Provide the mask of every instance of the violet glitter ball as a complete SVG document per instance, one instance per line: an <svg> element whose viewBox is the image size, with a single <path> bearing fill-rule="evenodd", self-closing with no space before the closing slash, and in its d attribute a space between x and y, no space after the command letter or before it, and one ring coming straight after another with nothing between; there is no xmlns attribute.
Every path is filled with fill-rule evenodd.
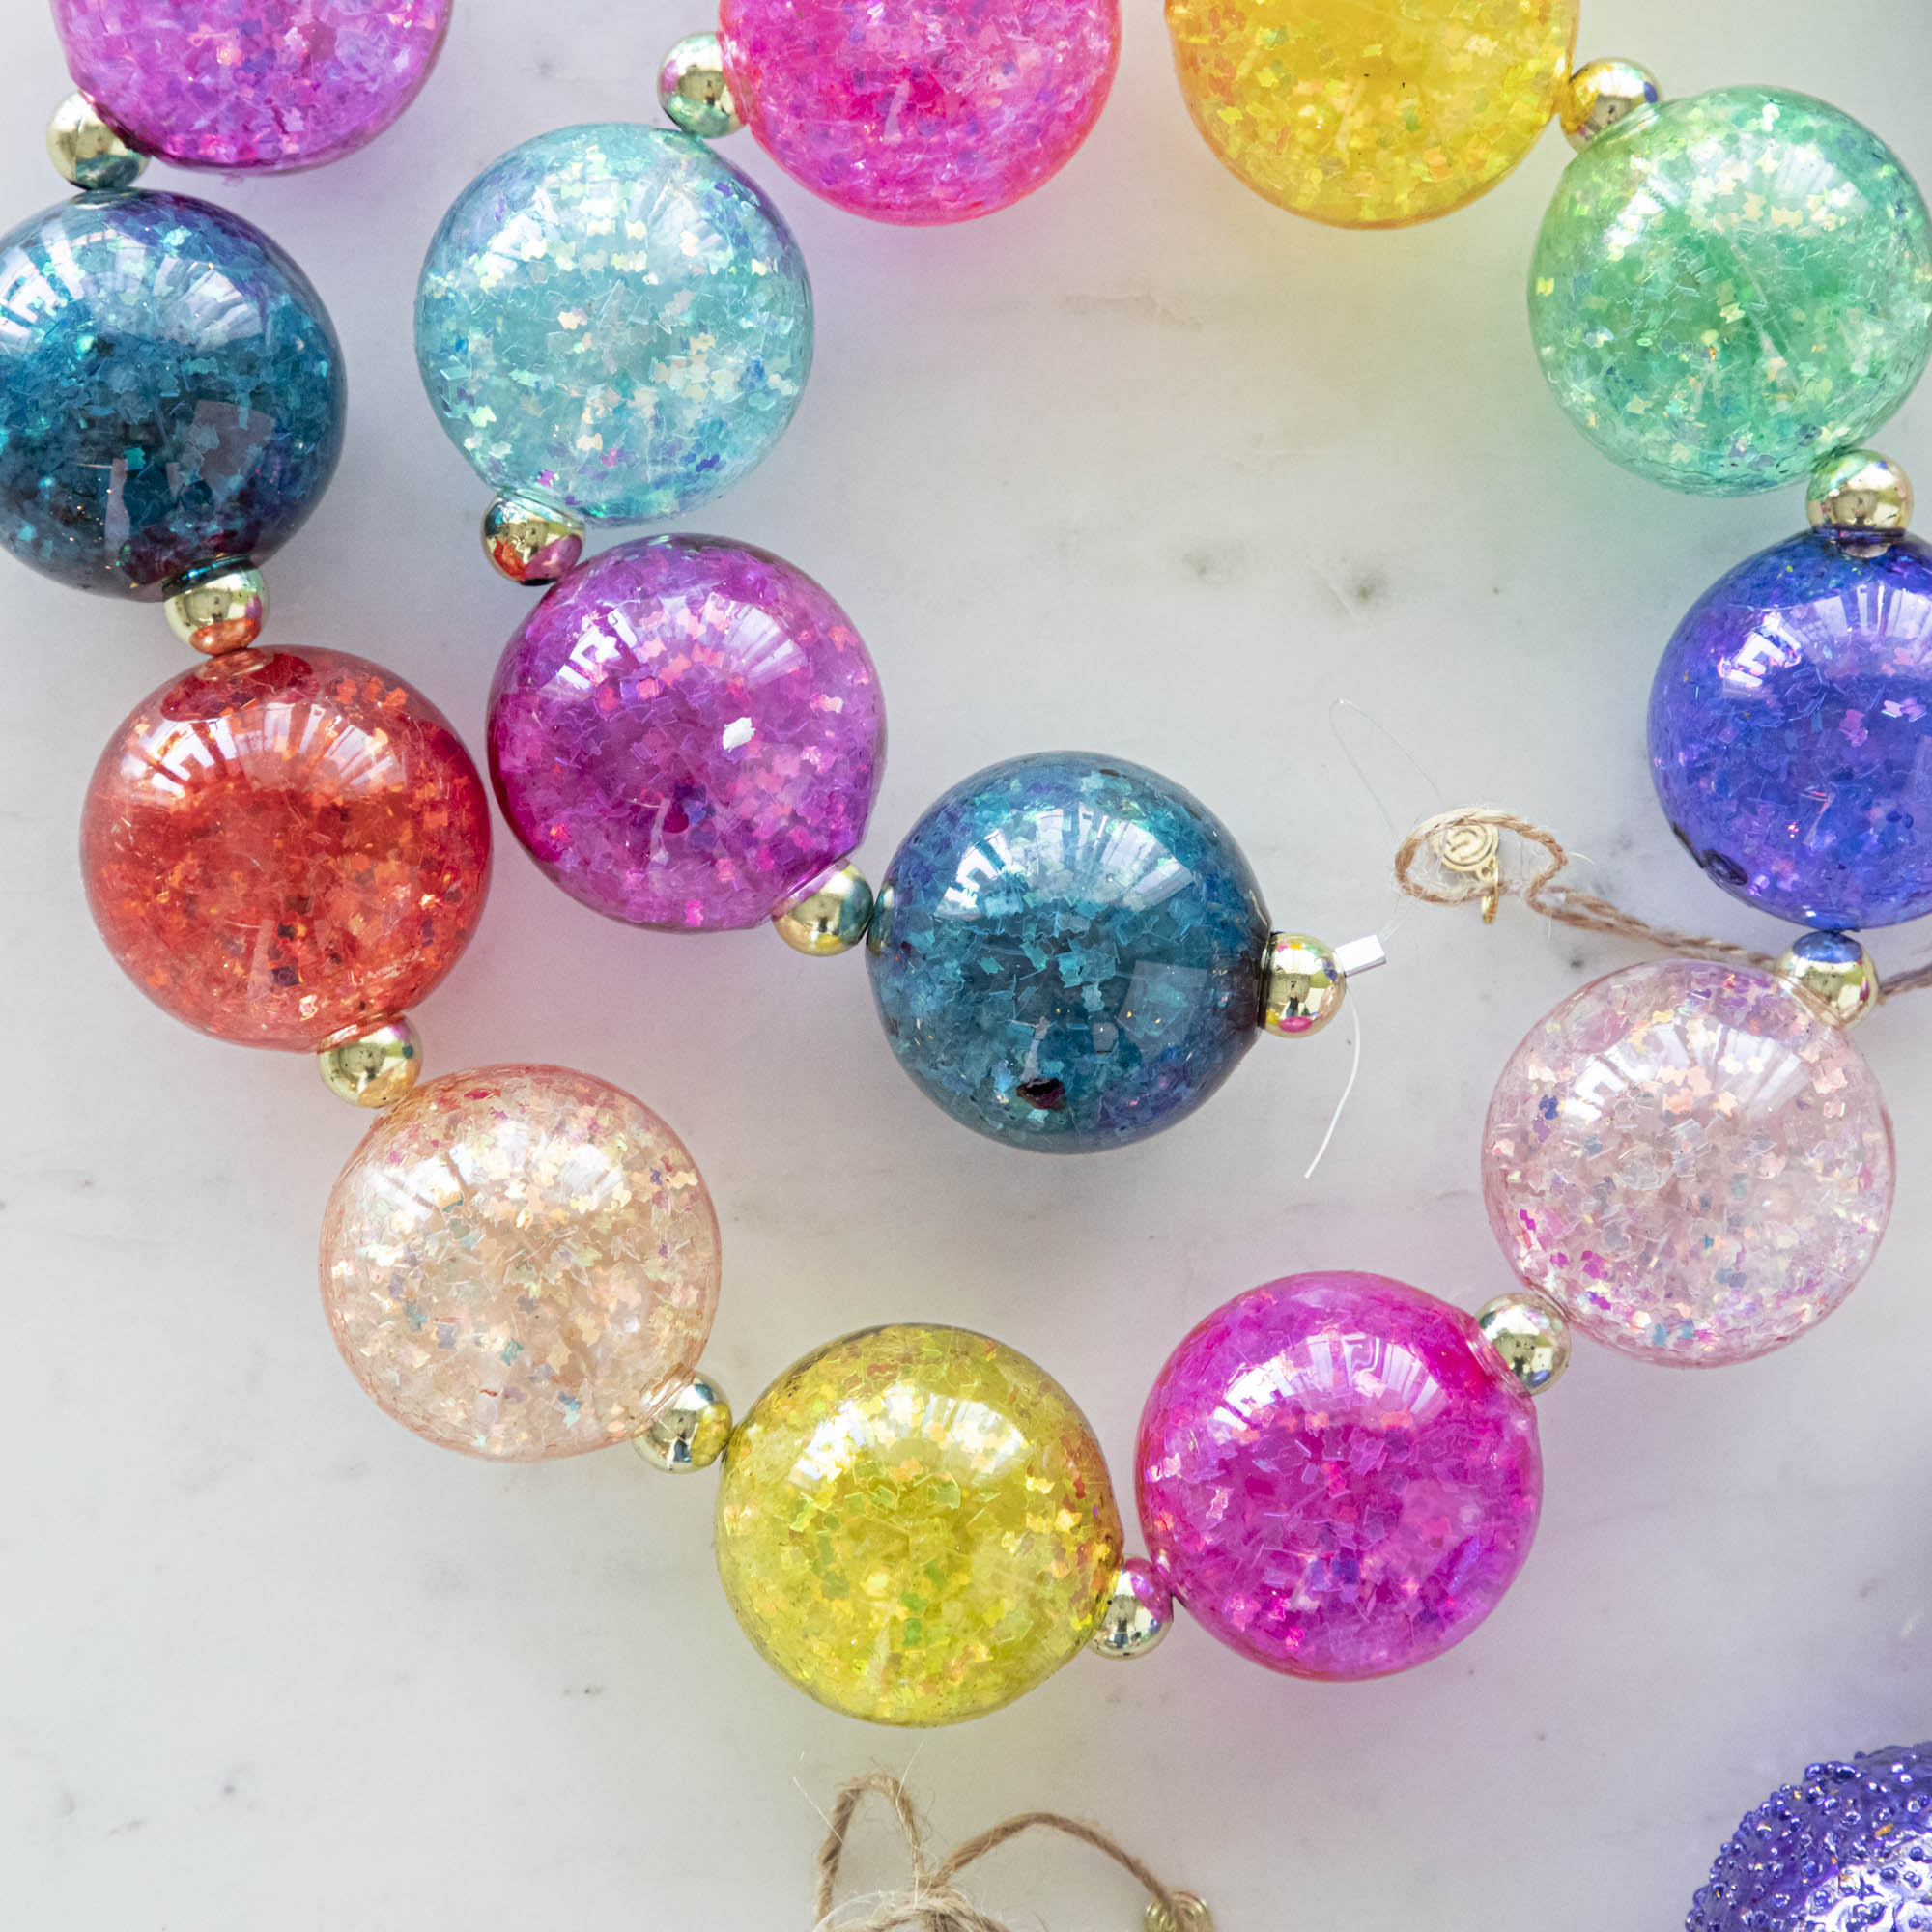
<svg viewBox="0 0 1932 1932"><path fill-rule="evenodd" d="M1355 1681L1426 1662L1468 1634L1499 1602L1527 1556L1539 1518L1543 1476L1534 1409L1466 1314L1401 1281L1363 1272L1315 1272L1289 1277L1247 1292L1209 1316L1179 1347L1159 1375L1143 1412L1137 1455L1139 1508L1148 1550L1167 1584L1212 1634L1252 1660L1297 1677Z"/></svg>
<svg viewBox="0 0 1932 1932"><path fill-rule="evenodd" d="M105 118L136 148L181 166L278 173L320 165L358 149L385 129L416 97L439 54L449 23L449 0L53 0L54 19L73 79Z"/></svg>
<svg viewBox="0 0 1932 1932"><path fill-rule="evenodd" d="M1722 889L1774 914L1830 929L1889 925L1932 912L1932 546L1907 535L1869 554L1828 534L1805 533L1750 557L1719 580L1685 617L1662 656L1650 699L1649 741L1656 791L1675 832L1710 878Z"/></svg>
<svg viewBox="0 0 1932 1932"><path fill-rule="evenodd" d="M800 887L847 859L862 839L884 769L885 721L875 668L848 616L817 583L786 562L748 545L680 534L629 542L582 564L554 586L507 644L490 694L487 750L497 796L512 830L548 874L582 904L630 923L672 929L732 929L758 925Z"/></svg>
<svg viewBox="0 0 1932 1932"><path fill-rule="evenodd" d="M1717 1859L1687 1918L1687 1932L1932 1932L1932 1743L1862 1753L1850 1761L1813 1764L1799 1783L1780 1789L1747 1816Z"/></svg>

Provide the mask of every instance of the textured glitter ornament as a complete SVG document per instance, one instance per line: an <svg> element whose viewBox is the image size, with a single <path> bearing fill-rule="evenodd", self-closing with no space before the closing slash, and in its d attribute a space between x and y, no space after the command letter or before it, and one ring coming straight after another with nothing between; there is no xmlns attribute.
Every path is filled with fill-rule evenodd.
<svg viewBox="0 0 1932 1932"><path fill-rule="evenodd" d="M1675 831L1708 875L1724 890L1778 915L1833 929L1889 924L1932 912L1932 546L1902 536L1876 552L1807 532L1739 564L1709 590L1683 620L1660 663L1650 700L1649 742L1657 794Z"/></svg>
<svg viewBox="0 0 1932 1932"><path fill-rule="evenodd" d="M349 154L380 134L415 99L440 48L450 17L447 0L53 0L54 18L73 79L108 121L139 149L183 166L276 173L317 165Z"/></svg>
<svg viewBox="0 0 1932 1932"><path fill-rule="evenodd" d="M1289 1277L1250 1291L1210 1315L1177 1348L1152 1387L1142 1419L1137 1459L1141 1521L1151 1556L1175 1593L1212 1634L1252 1660L1296 1676L1334 1680L1371 1678L1424 1662L1466 1636L1497 1604L1526 1558L1541 1510L1541 1461L1532 1405L1481 1338L1473 1318L1406 1284L1368 1272L1319 1272Z"/></svg>
<svg viewBox="0 0 1932 1932"><path fill-rule="evenodd" d="M547 595L509 642L490 695L489 753L498 798L512 829L552 878L594 910L636 923L681 929L759 925L798 889L846 858L862 839L884 764L884 713L873 666L849 618L813 580L763 551L709 538L660 537L615 548L573 571Z"/></svg>
<svg viewBox="0 0 1932 1932"><path fill-rule="evenodd" d="M1747 1360L1782 1345L1824 1318L1847 1295L1867 1267L1889 1219L1895 1181L1890 1128L1877 1081L1856 1046L1797 992L1758 970L1670 958L1617 971L1573 993L1531 1031L1498 1079L1483 1134L1483 1189L1492 1226L1513 1267L1600 1342L1655 1361L1699 1367Z"/></svg>
<svg viewBox="0 0 1932 1932"><path fill-rule="evenodd" d="M1910 394L1932 349L1932 229L1922 198L1896 156L1862 126L1824 103L1789 92L1740 86L1663 103L1629 116L1571 160L1538 236L1529 289L1532 331L1545 373L1561 407L1603 453L1642 476L1698 495L1745 494L1803 480L1816 460L1864 440Z"/></svg>
<svg viewBox="0 0 1932 1932"><path fill-rule="evenodd" d="M499 489L529 492L585 517L626 522L673 514L715 497L763 459L792 418L811 360L812 314L809 279L789 229L757 187L696 138L667 129L611 124L561 129L523 144L486 169L458 198L433 239L419 282L415 322L418 367L440 421L481 476Z"/></svg>
<svg viewBox="0 0 1932 1932"><path fill-rule="evenodd" d="M1121 1559L1122 1527L1102 1455L1080 1410L1044 1371L1004 1345L958 1329L899 1324L838 1340L793 1366L761 1396L728 1446L717 1509L717 1554L724 1587L741 1625L773 1666L825 1705L872 1721L922 1726L952 1722L993 1710L1033 1689L1080 1651L1096 1627Z"/></svg>
<svg viewBox="0 0 1932 1932"><path fill-rule="evenodd" d="M110 952L137 985L174 1017L221 1038L272 1048L312 1051L337 1032L396 1014L428 995L458 960L481 914L490 871L488 798L479 776L441 714L407 683L345 653L242 651L200 665L159 688L131 714L104 749L86 794L81 860L90 905Z"/></svg>
<svg viewBox="0 0 1932 1932"><path fill-rule="evenodd" d="M1029 194L1062 167L1089 133L1107 97L1117 64L1120 27L1117 0L722 0L721 34L732 97L756 140L802 185L853 213L898 223L945 223L989 213Z"/></svg>
<svg viewBox="0 0 1932 1932"><path fill-rule="evenodd" d="M996 764L954 786L924 814L898 849L881 888L867 952L876 1005L899 1063L935 1102L962 1122L1008 1144L1054 1151L1084 1151L1126 1144L1179 1122L1215 1091L1259 1033L1262 965L1270 927L1251 870L1225 827L1182 788L1138 765L1078 753L1044 753Z"/></svg>
<svg viewBox="0 0 1932 1932"><path fill-rule="evenodd" d="M178 573L226 557L261 558L290 538L315 505L333 471L342 442L345 384L341 353L320 298L297 266L250 223L193 198L159 192L85 193L29 219L0 241L0 542L24 562L71 585L105 592L155 594Z"/></svg>
<svg viewBox="0 0 1932 1932"><path fill-rule="evenodd" d="M706 1186L680 1140L650 1109L607 1082L553 1065L497 1065L426 1082L375 1124L335 1183L324 1219L320 1265L326 1309L343 1357L365 1389L394 1418L432 1442L485 1458L529 1461L572 1455L629 1438L693 1376L715 1316L720 1281L719 1232Z"/></svg>
<svg viewBox="0 0 1932 1932"><path fill-rule="evenodd" d="M1686 1932L1925 1932L1932 1924L1932 1744L1862 1753L1850 1761L1812 1764L1800 1783L1780 1789L1747 1816L1713 1863L1709 1883L1695 1895Z"/></svg>
<svg viewBox="0 0 1932 1932"><path fill-rule="evenodd" d="M1257 193L1300 214L1346 227L1400 227L1444 214L1482 194L1518 164L1552 118L1577 29L1577 0L1167 0L1166 13L1180 87L1197 127L1218 158Z"/></svg>

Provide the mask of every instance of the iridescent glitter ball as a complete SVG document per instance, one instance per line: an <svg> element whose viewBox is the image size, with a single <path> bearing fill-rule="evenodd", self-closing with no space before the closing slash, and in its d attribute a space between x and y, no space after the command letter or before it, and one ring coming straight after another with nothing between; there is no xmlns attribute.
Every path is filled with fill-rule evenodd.
<svg viewBox="0 0 1932 1932"><path fill-rule="evenodd" d="M1137 1461L1141 1522L1151 1557L1173 1591L1212 1634L1252 1660L1295 1676L1345 1681L1383 1675L1427 1662L1468 1634L1497 1604L1526 1558L1539 1519L1543 1478L1534 1408L1467 1315L1406 1284L1368 1272L1319 1272L1289 1277L1248 1292L1210 1315L1175 1350L1151 1390L1141 1423Z"/></svg>
<svg viewBox="0 0 1932 1932"><path fill-rule="evenodd" d="M1119 53L1118 0L723 0L720 30L732 95L756 139L799 183L844 209L878 219L910 224L949 223L995 212L1033 191L1065 164L1092 129L1110 90Z"/></svg>
<svg viewBox="0 0 1932 1932"><path fill-rule="evenodd" d="M997 1708L1029 1690L1077 1654L1096 1628L1121 1558L1122 1528L1103 1456L1078 1406L1043 1370L1001 1343L955 1328L905 1324L861 1332L826 1346L793 1366L761 1396L729 1442L718 1497L716 1546L723 1587L744 1630L772 1666L825 1705L870 1721L910 1725L949 1724Z"/></svg>
<svg viewBox="0 0 1932 1932"><path fill-rule="evenodd" d="M54 18L73 79L108 121L138 149L183 166L277 173L326 163L357 149L386 128L420 91L440 48L450 19L448 0L53 0Z"/></svg>
<svg viewBox="0 0 1932 1932"><path fill-rule="evenodd" d="M970 777L943 796L906 836L882 883L868 944L872 987L883 1025L902 1067L953 1119L1009 1145L1050 1151L1085 1151L1124 1145L1175 1123L1212 1094L1258 1035L1267 918L1249 866L1222 824L1179 785L1131 763L1078 753L1045 753L1007 761Z"/></svg>
<svg viewBox="0 0 1932 1932"><path fill-rule="evenodd" d="M1734 86L1631 114L1570 161L1537 240L1529 290L1532 329L1544 371L1561 407L1602 452L1644 477L1699 495L1746 494L1802 480L1818 458L1865 441L1910 394L1932 351L1932 220L1900 158L1865 128L1826 103L1781 90Z"/></svg>
<svg viewBox="0 0 1932 1932"><path fill-rule="evenodd" d="M1911 536L1893 539L1873 554L1826 534L1806 532L1743 562L1717 582L1685 617L1660 662L1649 704L1649 743L1657 793L1676 833L1709 876L1726 891L1780 916L1833 929L1891 924L1932 911L1932 547Z"/></svg>
<svg viewBox="0 0 1932 1932"><path fill-rule="evenodd" d="M1932 1926L1932 1744L1862 1753L1850 1761L1812 1764L1800 1783L1780 1789L1746 1817L1714 1862L1709 1882L1697 1894L1687 1919L1687 1932L1927 1932Z"/></svg>
<svg viewBox="0 0 1932 1932"><path fill-rule="evenodd" d="M719 1233L707 1189L682 1142L649 1108L602 1080L556 1066L507 1065L449 1075L422 1085L376 1122L334 1184L324 1218L320 1267L326 1311L345 1360L364 1388L391 1416L430 1441L484 1458L528 1461L572 1455L631 1437L696 1369L715 1314L720 1283Z"/></svg>
<svg viewBox="0 0 1932 1932"><path fill-rule="evenodd" d="M419 371L442 427L485 480L602 520L634 521L678 513L720 495L766 456L795 412L811 361L812 307L807 272L788 227L757 187L696 138L664 128L610 124L562 129L524 143L488 168L461 194L433 238L418 287L415 325Z"/></svg>
<svg viewBox="0 0 1932 1932"><path fill-rule="evenodd" d="M1889 1221L1895 1180L1890 1126L1877 1080L1856 1045L1796 991L1758 970L1670 958L1627 968L1578 989L1541 1021L1512 1056L1495 1087L1482 1139L1482 1183L1492 1228L1516 1272L1559 1303L1575 1323L1609 1346L1658 1362L1705 1367L1749 1359L1787 1343L1838 1306L1867 1268Z"/></svg>
<svg viewBox="0 0 1932 1932"><path fill-rule="evenodd" d="M559 581L510 640L491 692L488 746L498 797L511 827L549 875L595 911L635 923L681 929L747 927L764 922L792 893L850 855L862 839L884 764L885 724L877 678L867 652L844 612L814 581L766 552L716 539L680 536L647 539L609 551Z"/></svg>
<svg viewBox="0 0 1932 1932"><path fill-rule="evenodd" d="M163 192L98 192L58 204L0 238L0 543L27 564L72 586L110 593L155 596L178 573L227 557L264 558L298 529L330 480L341 447L347 396L342 355L322 301L299 269L268 237L236 215L189 197Z"/></svg>

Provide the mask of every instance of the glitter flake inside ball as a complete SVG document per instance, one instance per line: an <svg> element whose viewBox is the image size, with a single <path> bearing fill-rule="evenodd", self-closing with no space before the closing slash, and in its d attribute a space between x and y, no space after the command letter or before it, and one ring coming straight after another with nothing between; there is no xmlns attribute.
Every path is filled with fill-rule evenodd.
<svg viewBox="0 0 1932 1932"><path fill-rule="evenodd" d="M326 1309L343 1357L368 1393L394 1418L432 1442L485 1458L528 1461L572 1455L630 1438L695 1372L714 1317L720 1286L720 1237L708 1192L683 1143L650 1109L607 1082L553 1065L499 1065L428 1081L381 1119L338 1178L325 1215L320 1266Z"/></svg>
<svg viewBox="0 0 1932 1932"><path fill-rule="evenodd" d="M680 929L758 925L795 891L850 855L862 839L883 768L886 726L876 674L863 642L842 611L810 578L757 549L707 538L661 537L618 547L581 566L551 590L507 645L490 697L489 749L497 794L512 829L551 877L594 910L630 923Z"/></svg>
<svg viewBox="0 0 1932 1932"><path fill-rule="evenodd" d="M1542 1472L1534 1407L1482 1338L1472 1317L1399 1281L1364 1272L1321 1272L1292 1276L1248 1292L1210 1315L1178 1348L1156 1379L1143 1413L1137 1456L1140 1514L1149 1551L1170 1587L1207 1630L1251 1660L1298 1677L1353 1681L1424 1663L1468 1634L1498 1603L1527 1557L1541 1509Z"/></svg>
<svg viewBox="0 0 1932 1932"><path fill-rule="evenodd" d="M106 118L139 149L182 166L273 173L314 166L345 156L381 134L415 98L438 56L449 22L450 0L53 0L54 18L73 79Z"/></svg>
<svg viewBox="0 0 1932 1932"><path fill-rule="evenodd" d="M90 907L113 955L142 991L181 1021L222 1038L274 1049L314 1050L338 1031L397 1015L428 994L459 959L483 911L491 865L488 795L470 758L440 712L410 686L366 661L338 652L245 650L197 666L151 694L113 736L96 767L82 812L82 865Z"/></svg>
<svg viewBox="0 0 1932 1932"><path fill-rule="evenodd" d="M1911 537L1894 538L1873 554L1825 534L1806 533L1751 557L1719 580L1685 617L1662 658L1650 696L1649 744L1658 797L1679 837L1714 883L1771 913L1834 930L1895 923L1932 912L1932 546Z"/></svg>
<svg viewBox="0 0 1932 1932"><path fill-rule="evenodd" d="M1877 1081L1857 1046L1796 991L1757 970L1673 958L1626 968L1577 990L1543 1019L1512 1056L1493 1093L1484 1132L1481 1178L1491 1224L1513 1267L1599 1341L1647 1359L1694 1367L1743 1361L1783 1345L1824 1318L1848 1294L1869 1264L1889 1216L1895 1179L1890 1127Z"/></svg>
<svg viewBox="0 0 1932 1932"><path fill-rule="evenodd" d="M416 351L421 376L441 425L483 478L500 490L526 492L585 517L624 522L675 514L718 496L756 465L780 438L797 407L811 361L812 305L806 270L788 227L757 187L696 138L668 129L611 124L565 128L528 141L488 167L457 199L432 241L416 297Z"/></svg>
<svg viewBox="0 0 1932 1932"><path fill-rule="evenodd" d="M1168 780L1132 764L1077 753L1045 753L995 765L955 785L922 817L892 860L867 945L875 1003L900 1065L953 1119L1007 1144L1052 1151L1086 1151L1126 1144L1179 1122L1217 1089L1259 1034L1262 967L1270 928L1253 874L1229 833L1198 801Z"/></svg>
<svg viewBox="0 0 1932 1932"><path fill-rule="evenodd" d="M1098 1625L1122 1556L1122 1527L1102 1454L1078 1407L1045 1372L1003 1344L954 1328L904 1324L856 1333L805 1357L760 1396L728 1446L718 1500L716 1541L721 1579L741 1626L773 1666L823 1704L872 1722L944 1725L996 1709L1034 1688L1078 1653Z"/></svg>
<svg viewBox="0 0 1932 1932"><path fill-rule="evenodd" d="M878 219L912 224L951 222L989 213L1032 192L1063 166L1089 133L1106 99L1119 56L1118 0L723 0L722 42L733 97L756 139L799 183L844 209Z"/></svg>

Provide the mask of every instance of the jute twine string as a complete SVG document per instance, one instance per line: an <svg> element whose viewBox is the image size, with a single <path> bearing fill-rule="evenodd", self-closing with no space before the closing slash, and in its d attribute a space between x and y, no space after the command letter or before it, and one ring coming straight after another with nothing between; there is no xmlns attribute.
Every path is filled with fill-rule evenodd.
<svg viewBox="0 0 1932 1932"><path fill-rule="evenodd" d="M1191 1894L1171 1890L1151 1869L1097 1827L1049 1811L1029 1811L1009 1818L971 1837L935 1861L928 1854L924 1828L901 1780L877 1771L848 1782L838 1794L816 1862L815 1932L1010 1932L1010 1928L979 1908L958 1887L959 1875L969 1866L1010 1840L1036 1830L1051 1831L1086 1844L1117 1862L1146 1889L1153 1905L1179 1932L1212 1932L1211 1923ZM837 1887L847 1837L857 1811L872 1796L882 1800L895 1814L904 1845L911 1877L903 1892L878 1900L852 1900L843 1909L837 1905ZM1159 1920L1151 1907L1150 1924Z"/></svg>
<svg viewBox="0 0 1932 1932"><path fill-rule="evenodd" d="M1533 910L1567 927L1620 937L1686 956L1774 971L1776 956L1707 935L1690 934L1653 923L1605 898L1561 881L1571 856L1550 830L1501 809L1467 807L1437 814L1417 825L1399 846L1394 865L1396 883L1406 895L1432 905L1458 905L1480 899L1485 923L1492 923L1501 897L1516 895ZM1932 962L1889 979L1881 987L1882 1000L1932 985Z"/></svg>

